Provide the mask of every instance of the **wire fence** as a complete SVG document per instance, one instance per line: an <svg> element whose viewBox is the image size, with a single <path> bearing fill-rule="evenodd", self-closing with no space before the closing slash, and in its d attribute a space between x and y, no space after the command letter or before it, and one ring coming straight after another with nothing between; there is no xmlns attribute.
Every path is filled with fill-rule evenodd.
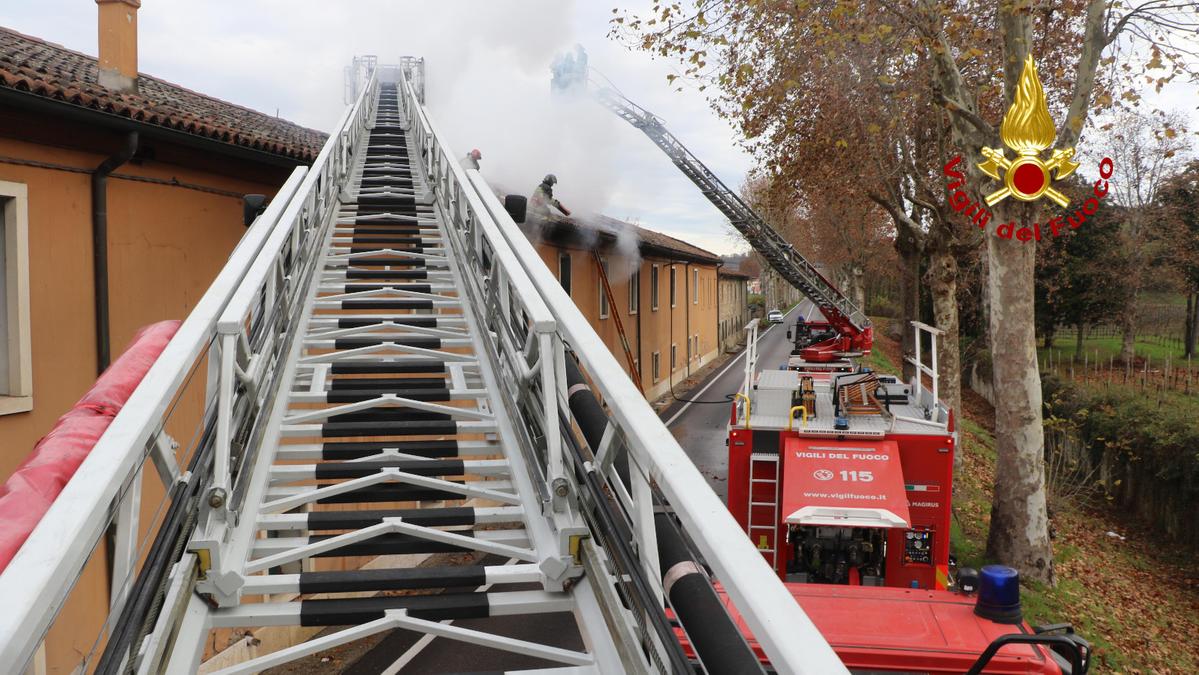
<svg viewBox="0 0 1199 675"><path fill-rule="evenodd" d="M1040 360L1041 375L1052 374L1072 382L1139 387L1143 391L1176 391L1189 395L1194 394L1199 386L1199 375L1195 369L1199 366L1193 358L1182 359L1169 356L1155 359L1152 355L1147 355L1138 363L1134 362L1122 363L1112 354L1103 357L1097 349L1085 350L1075 359L1059 350L1051 349L1045 351Z"/></svg>

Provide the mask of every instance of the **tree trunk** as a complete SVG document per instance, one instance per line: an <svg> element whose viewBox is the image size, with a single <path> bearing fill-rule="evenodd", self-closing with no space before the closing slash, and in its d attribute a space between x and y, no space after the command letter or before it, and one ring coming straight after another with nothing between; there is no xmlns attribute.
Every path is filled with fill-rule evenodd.
<svg viewBox="0 0 1199 675"><path fill-rule="evenodd" d="M1054 346L1055 330L1052 326L1045 330L1043 337L1043 348L1049 349Z"/></svg>
<svg viewBox="0 0 1199 675"><path fill-rule="evenodd" d="M859 265L855 264L851 264L849 270L849 284L852 295L850 296L853 300L855 304L864 314L867 310L865 296L865 273L863 268Z"/></svg>
<svg viewBox="0 0 1199 675"><path fill-rule="evenodd" d="M935 325L945 332L938 339L938 356L939 396L959 416L961 405L961 375L957 295L958 267L956 258L951 251L938 249L931 251L927 277L932 298Z"/></svg>
<svg viewBox="0 0 1199 675"><path fill-rule="evenodd" d="M1187 314L1185 330L1185 351L1184 358L1190 358L1194 356L1195 352L1197 328L1199 328L1199 294L1193 293L1188 293L1187 300Z"/></svg>
<svg viewBox="0 0 1199 675"><path fill-rule="evenodd" d="M901 351L905 359L901 365L903 380L909 380L915 375L914 367L906 361L906 357L915 353L913 332L910 328L910 322L919 319L921 246L916 237L900 227L895 244L900 260L900 310L899 315L901 339Z"/></svg>
<svg viewBox="0 0 1199 675"><path fill-rule="evenodd" d="M988 557L1016 568L1026 578L1051 584L1055 581L1048 527L1044 469L1041 384L1035 348L1034 310L1035 243L1002 239L992 233L986 238L991 306L990 329L994 381L996 472L987 549ZM1022 220L1027 223L1035 222L1035 209L1008 206L995 210L996 221Z"/></svg>
<svg viewBox="0 0 1199 675"><path fill-rule="evenodd" d="M1122 343L1120 355L1121 361L1126 364L1132 364L1135 357L1135 342L1137 323L1137 304L1140 290L1134 287L1130 293L1130 298L1121 316L1122 334Z"/></svg>
<svg viewBox="0 0 1199 675"><path fill-rule="evenodd" d="M1076 328L1076 348L1074 354L1074 360L1077 361L1082 358L1086 328L1086 324L1081 322L1080 322Z"/></svg>

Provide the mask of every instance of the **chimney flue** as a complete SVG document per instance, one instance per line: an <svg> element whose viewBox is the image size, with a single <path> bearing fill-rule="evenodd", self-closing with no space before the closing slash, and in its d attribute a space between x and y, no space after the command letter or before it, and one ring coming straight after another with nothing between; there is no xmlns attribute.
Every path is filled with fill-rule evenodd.
<svg viewBox="0 0 1199 675"><path fill-rule="evenodd" d="M136 92L138 75L137 56L137 11L141 4L140 0L95 0L98 6L99 84L110 89L126 92Z"/></svg>

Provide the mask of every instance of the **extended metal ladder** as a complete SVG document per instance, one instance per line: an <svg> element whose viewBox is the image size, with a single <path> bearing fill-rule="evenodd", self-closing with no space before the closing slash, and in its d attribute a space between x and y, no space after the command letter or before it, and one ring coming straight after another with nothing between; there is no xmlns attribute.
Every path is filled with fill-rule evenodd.
<svg viewBox="0 0 1199 675"><path fill-rule="evenodd" d="M860 332L870 326L869 318L834 286L776 230L758 216L742 198L729 188L673 135L657 116L633 103L612 88L600 86L594 92L595 98L603 105L648 136L701 191L745 238L752 248L765 258L780 275L807 296L835 326L843 320Z"/></svg>
<svg viewBox="0 0 1199 675"><path fill-rule="evenodd" d="M544 264L477 171L464 171L441 141L422 103L423 61L407 59L353 74L355 104L344 113L311 169L297 168L241 244L0 579L0 671L22 672L60 610L109 526L123 542L140 540L136 489L151 458L168 490L165 514L145 542L147 555L118 560L101 656L83 665L97 673L193 673L215 643L245 648L215 668L223 674L255 672L394 628L423 634L415 650L437 637L518 656L522 669L585 673L682 672L691 669L663 607L681 570L659 568L657 531L664 505L691 543L681 574L714 574L778 672L846 672ZM287 646L262 651L229 635L262 635L272 627L293 627ZM582 388L605 408L584 420L596 434L585 438L573 406ZM549 618L544 640L511 638L504 627ZM175 466L170 435L192 434ZM591 385L566 384L583 373Z"/></svg>
<svg viewBox="0 0 1199 675"><path fill-rule="evenodd" d="M556 536L540 513L528 514L525 506L540 503L512 428L499 419L507 415L484 343L494 338L465 306L470 300L450 238L418 159L420 152L407 132L410 122L400 114L396 84L384 83L363 144L354 151L353 169L342 188L335 222L328 229L309 288L294 353L283 365L282 398L271 414L255 471L250 477L240 521L228 542L249 541L244 565L201 567L198 589L222 606L208 610L208 628L240 628L286 624L308 627L352 626L335 633L218 672L250 673L384 630L407 628L532 657L561 666L619 667L607 629L588 619L601 617L593 597L564 591L573 563L560 557ZM557 631L585 635L590 651L581 652L437 622L567 612ZM230 546L216 538L200 537L191 546L212 561ZM178 649L168 670L186 673L198 655ZM377 557L368 570L344 561L361 556ZM241 578L239 587L224 589L220 581L231 574ZM275 594L300 594L298 599L273 600ZM243 602L245 596L264 596L263 602ZM498 556L496 564L483 564L486 555ZM312 508L336 504L337 510Z"/></svg>

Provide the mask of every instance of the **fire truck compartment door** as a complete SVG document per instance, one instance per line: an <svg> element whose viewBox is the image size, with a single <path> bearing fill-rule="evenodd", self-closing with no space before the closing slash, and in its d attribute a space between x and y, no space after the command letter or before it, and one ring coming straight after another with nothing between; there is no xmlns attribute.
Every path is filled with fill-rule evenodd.
<svg viewBox="0 0 1199 675"><path fill-rule="evenodd" d="M786 524L854 527L907 528L911 522L898 448L894 441L862 442L858 441L832 442L826 439L792 437L785 440L783 480L785 492L781 503Z"/></svg>

